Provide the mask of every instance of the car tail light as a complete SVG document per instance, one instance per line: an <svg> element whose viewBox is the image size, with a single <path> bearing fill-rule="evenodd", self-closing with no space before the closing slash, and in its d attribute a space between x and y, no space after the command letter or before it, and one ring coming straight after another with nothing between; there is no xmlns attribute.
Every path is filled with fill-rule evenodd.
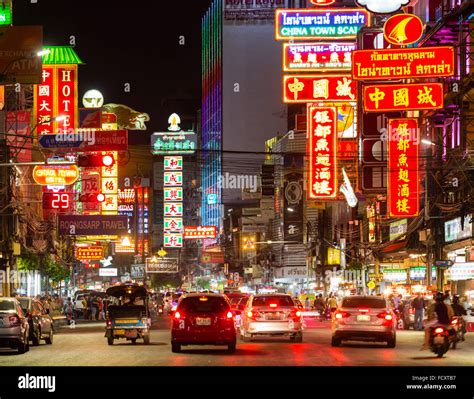
<svg viewBox="0 0 474 399"><path fill-rule="evenodd" d="M227 320L228 319L232 319L233 317L233 313L230 311L228 311L226 315Z"/></svg>
<svg viewBox="0 0 474 399"><path fill-rule="evenodd" d="M338 312L335 314L335 318L339 320L341 320L341 319L349 317L351 315L347 312Z"/></svg>
<svg viewBox="0 0 474 399"><path fill-rule="evenodd" d="M391 313L387 312L383 312L379 314L378 313L377 317L385 320L386 321L391 322L393 319L393 317Z"/></svg>
<svg viewBox="0 0 474 399"><path fill-rule="evenodd" d="M458 324L458 320L457 319L453 319L451 322L452 325L457 325Z"/></svg>
<svg viewBox="0 0 474 399"><path fill-rule="evenodd" d="M259 317L259 312L255 310L252 309L247 312L247 316L252 319L255 320Z"/></svg>
<svg viewBox="0 0 474 399"><path fill-rule="evenodd" d="M444 328L440 327L436 328L434 331L434 333L439 334L445 333L444 332Z"/></svg>
<svg viewBox="0 0 474 399"><path fill-rule="evenodd" d="M9 316L9 320L10 326L14 326L22 324L20 322L20 318L16 315L11 315L13 316Z"/></svg>
<svg viewBox="0 0 474 399"><path fill-rule="evenodd" d="M180 319L181 317L181 315L179 311L176 311L174 314L174 318L176 319Z"/></svg>
<svg viewBox="0 0 474 399"><path fill-rule="evenodd" d="M369 311L369 309L358 309L358 312L363 313L368 313Z"/></svg>
<svg viewBox="0 0 474 399"><path fill-rule="evenodd" d="M268 307L272 308L276 308L279 306L275 303L272 303L268 305L270 306Z"/></svg>

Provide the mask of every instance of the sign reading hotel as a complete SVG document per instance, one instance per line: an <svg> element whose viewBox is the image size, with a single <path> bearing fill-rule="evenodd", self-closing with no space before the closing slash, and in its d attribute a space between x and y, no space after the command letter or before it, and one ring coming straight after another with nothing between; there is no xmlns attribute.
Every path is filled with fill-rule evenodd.
<svg viewBox="0 0 474 399"><path fill-rule="evenodd" d="M418 124L417 119L409 118L401 119L389 119L388 171L388 187L387 194L388 212L390 217L411 217L419 215L419 156L418 133Z"/></svg>
<svg viewBox="0 0 474 399"><path fill-rule="evenodd" d="M370 112L399 111L416 110L430 110L443 108L444 102L444 92L442 83L424 83L420 84L399 84L377 85L365 85L363 94L364 102L364 112Z"/></svg>
<svg viewBox="0 0 474 399"><path fill-rule="evenodd" d="M337 109L334 107L326 107L308 106L308 128L309 139L308 143L309 157L309 164L308 195L310 199L325 199L337 197L337 130L336 126L337 118Z"/></svg>
<svg viewBox="0 0 474 399"><path fill-rule="evenodd" d="M331 8L329 9L280 9L275 11L275 38L278 40L284 40L295 39L299 40L318 39L331 39L335 40L340 39L355 39L359 31L366 26L370 26L369 12L358 8L354 9L344 8Z"/></svg>
<svg viewBox="0 0 474 399"><path fill-rule="evenodd" d="M352 64L352 51L356 50L356 43L339 43L335 42L331 43L319 42L321 43L283 43L283 70L287 72L300 71L306 72L337 71L350 71Z"/></svg>
<svg viewBox="0 0 474 399"><path fill-rule="evenodd" d="M214 239L217 237L217 230L216 226L184 226L184 239L207 239L205 238Z"/></svg>
<svg viewBox="0 0 474 399"><path fill-rule="evenodd" d="M419 78L434 78L452 76L454 75L454 47L440 46L438 47L395 49L369 50L358 50L353 52L352 65L352 75L354 79L361 80L379 80L396 79Z"/></svg>
<svg viewBox="0 0 474 399"><path fill-rule="evenodd" d="M328 75L324 76L318 75L285 75L283 78L283 99L285 103L325 102L344 101L354 101L356 98L356 82L352 80L351 75Z"/></svg>

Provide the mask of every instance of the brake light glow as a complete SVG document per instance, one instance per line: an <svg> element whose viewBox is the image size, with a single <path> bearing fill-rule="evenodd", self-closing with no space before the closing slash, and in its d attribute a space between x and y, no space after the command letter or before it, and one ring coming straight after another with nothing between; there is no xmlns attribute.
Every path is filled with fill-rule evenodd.
<svg viewBox="0 0 474 399"><path fill-rule="evenodd" d="M349 313L345 312L338 312L335 314L335 318L339 320L345 318L349 317L350 315Z"/></svg>
<svg viewBox="0 0 474 399"><path fill-rule="evenodd" d="M357 310L361 313L368 313L369 311L369 309L359 309Z"/></svg>
<svg viewBox="0 0 474 399"><path fill-rule="evenodd" d="M301 315L301 313L298 309L295 314L296 314L296 317L300 317Z"/></svg>
<svg viewBox="0 0 474 399"><path fill-rule="evenodd" d="M208 301L208 297L200 297L199 300L204 302L207 301Z"/></svg>
<svg viewBox="0 0 474 399"><path fill-rule="evenodd" d="M176 311L174 315L175 320L176 319L180 319L181 317L181 316L180 312Z"/></svg>
<svg viewBox="0 0 474 399"><path fill-rule="evenodd" d="M457 319L453 319L451 322L451 324L455 325L458 324L458 320Z"/></svg>
<svg viewBox="0 0 474 399"><path fill-rule="evenodd" d="M276 308L279 306L275 303L272 303L268 305L270 306L268 307L272 308Z"/></svg>
<svg viewBox="0 0 474 399"><path fill-rule="evenodd" d="M228 319L232 319L233 317L233 313L230 311L226 313L228 314L226 315Z"/></svg>
<svg viewBox="0 0 474 399"><path fill-rule="evenodd" d="M433 331L437 334L440 334L444 332L444 329L440 327L437 328Z"/></svg>
<svg viewBox="0 0 474 399"><path fill-rule="evenodd" d="M16 315L12 315L14 316L9 316L9 321L10 325L19 325L20 323L20 318Z"/></svg>
<svg viewBox="0 0 474 399"><path fill-rule="evenodd" d="M247 314L248 317L251 318L252 318L253 314L252 311L248 311Z"/></svg>
<svg viewBox="0 0 474 399"><path fill-rule="evenodd" d="M393 318L391 314L386 314L384 318L386 320L391 321Z"/></svg>

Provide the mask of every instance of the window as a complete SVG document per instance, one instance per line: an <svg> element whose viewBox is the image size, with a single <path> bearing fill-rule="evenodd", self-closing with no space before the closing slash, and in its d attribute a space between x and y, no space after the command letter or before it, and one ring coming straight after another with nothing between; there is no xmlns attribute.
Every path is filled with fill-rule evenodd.
<svg viewBox="0 0 474 399"><path fill-rule="evenodd" d="M260 296L254 297L252 304L252 306L270 306L270 304L277 304L277 306L295 306L294 302L290 296L283 295L279 296L277 295L273 295L271 296Z"/></svg>
<svg viewBox="0 0 474 399"><path fill-rule="evenodd" d="M216 297L210 297L205 296L201 297L195 297L187 298L183 299L179 306L178 310L187 313L221 313L230 310L228 303L226 302L224 298Z"/></svg>
<svg viewBox="0 0 474 399"><path fill-rule="evenodd" d="M15 302L10 300L0 300L0 311L7 311L14 310L16 309Z"/></svg>
<svg viewBox="0 0 474 399"><path fill-rule="evenodd" d="M344 298L342 304L342 308L356 308L360 307L365 308L372 308L381 309L387 307L385 299L381 298L366 298L350 297L348 298Z"/></svg>

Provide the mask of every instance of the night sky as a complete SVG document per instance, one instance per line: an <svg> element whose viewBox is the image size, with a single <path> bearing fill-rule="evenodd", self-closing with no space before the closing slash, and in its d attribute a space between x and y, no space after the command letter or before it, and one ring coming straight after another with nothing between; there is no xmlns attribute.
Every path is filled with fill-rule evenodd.
<svg viewBox="0 0 474 399"><path fill-rule="evenodd" d="M163 101L169 98L194 98L199 106L201 91L201 19L212 0L161 0L157 1L143 0L126 1L108 0L13 0L13 25L43 25L44 45L69 45L70 35L75 36L76 43L75 50L84 63L79 69L79 88L80 100L86 90L94 88L100 90L104 96L106 103L119 103L127 105L138 111L149 113L151 120L147 124L150 132L166 129L169 110L162 107ZM124 92L124 83L131 83L131 93ZM185 46L179 45L179 35L185 35Z"/></svg>

